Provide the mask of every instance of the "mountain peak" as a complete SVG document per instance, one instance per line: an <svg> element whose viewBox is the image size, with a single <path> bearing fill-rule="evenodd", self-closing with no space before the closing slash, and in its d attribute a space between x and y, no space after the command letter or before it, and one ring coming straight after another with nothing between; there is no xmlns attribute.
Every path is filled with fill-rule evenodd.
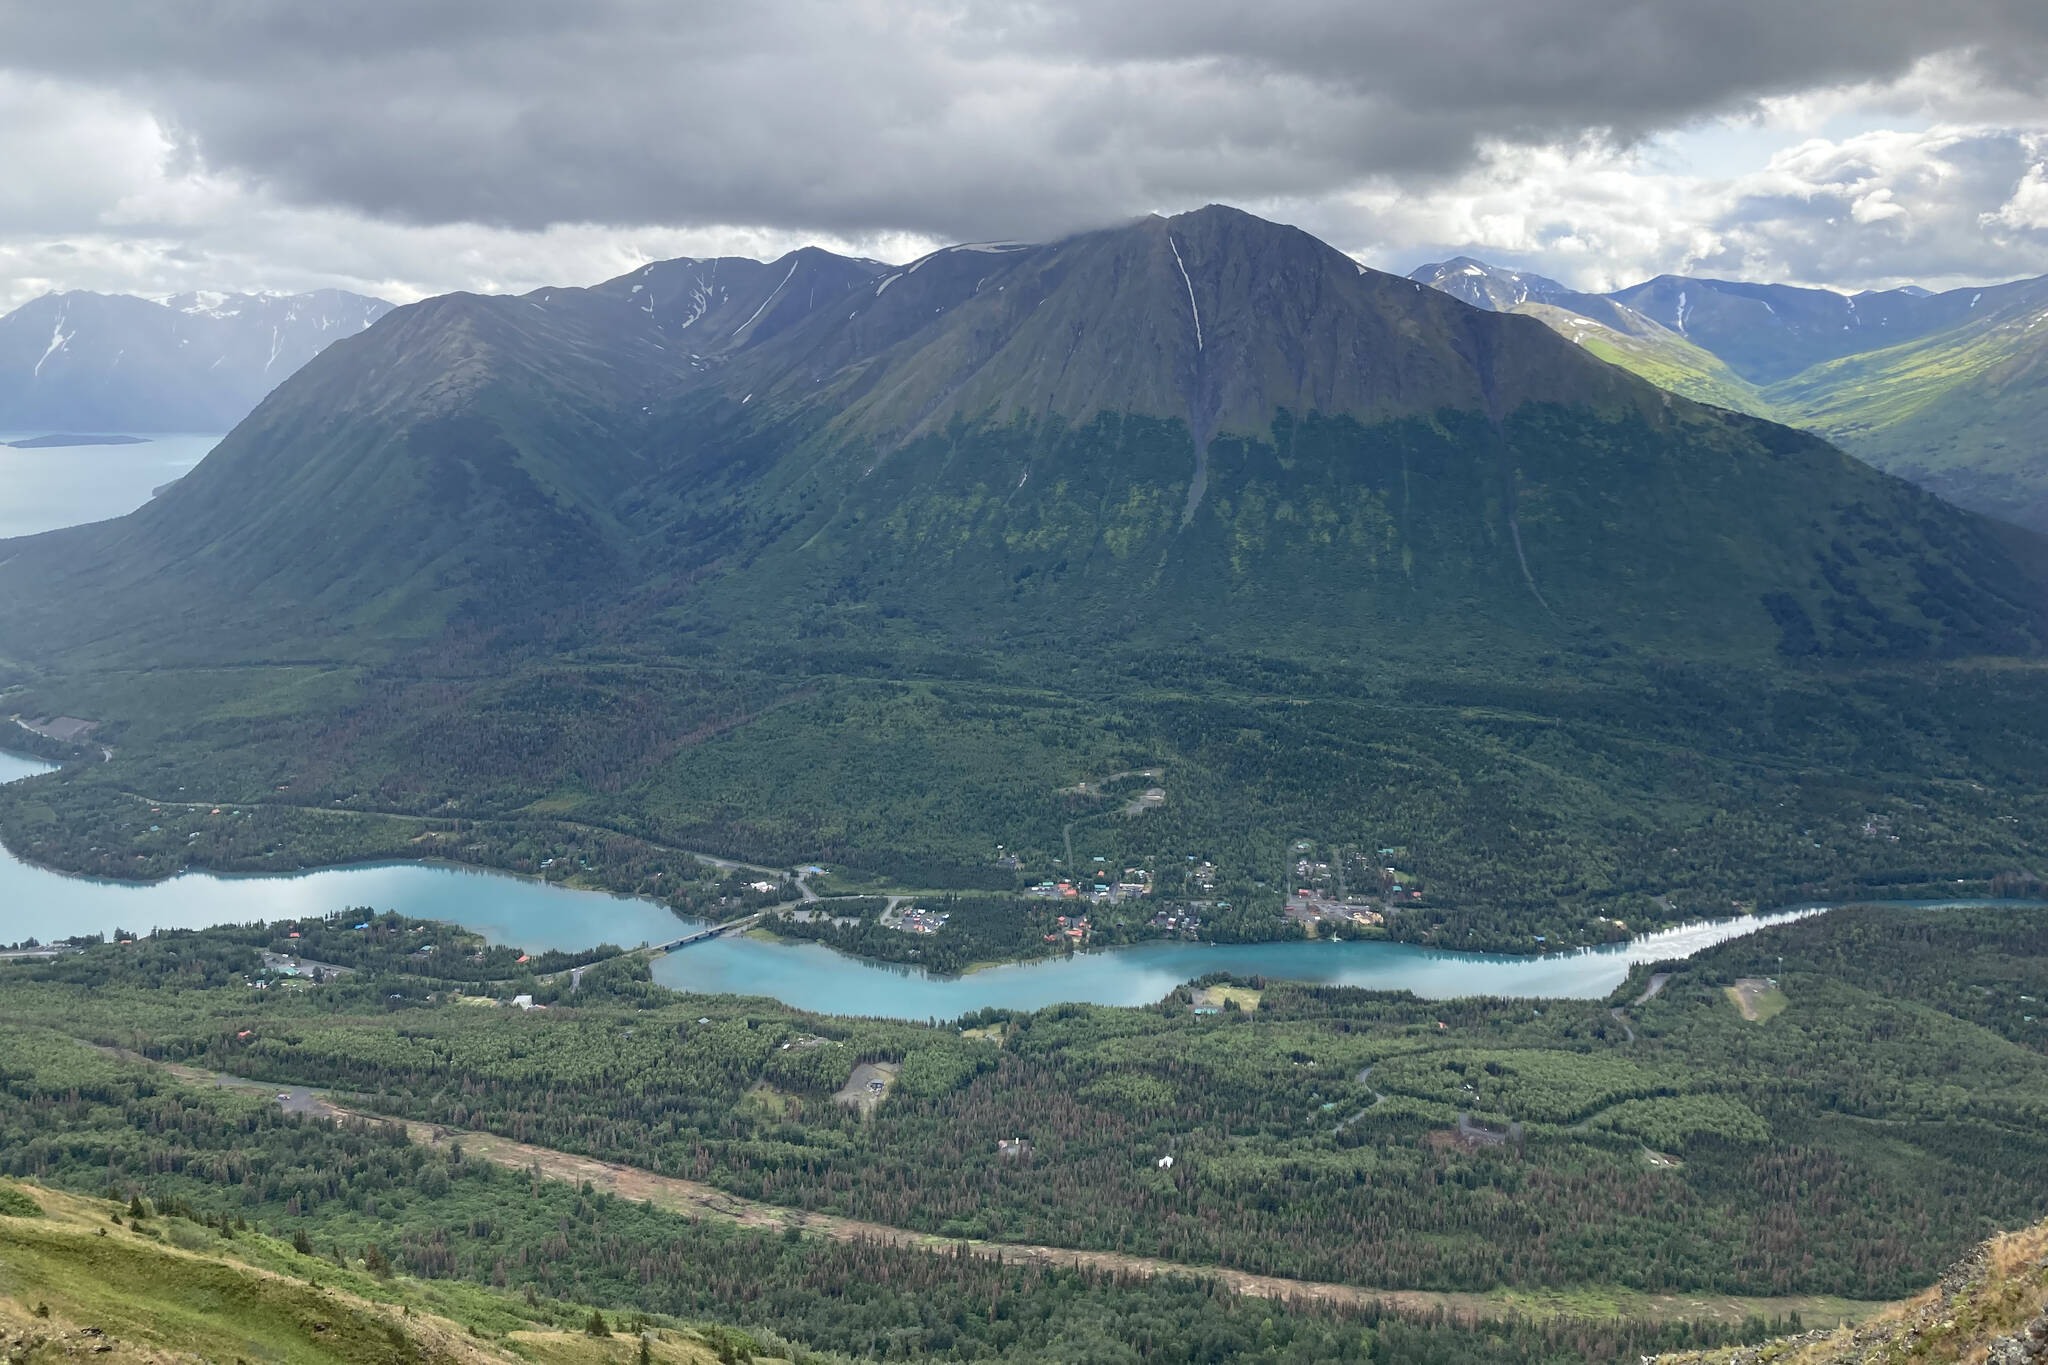
<svg viewBox="0 0 2048 1365"><path fill-rule="evenodd" d="M1186 241L1201 240L1216 254L1295 252L1333 262L1342 262L1356 273L1364 271L1351 258L1297 226L1262 218L1235 207L1213 204L1165 219L1168 234Z"/></svg>
<svg viewBox="0 0 2048 1365"><path fill-rule="evenodd" d="M896 268L805 249L766 263L732 258L651 263L601 285L508 298L451 296L406 308L293 378L173 491L134 516L0 559L7 642L49 650L122 614L135 641L196 642L177 603L233 603L226 631L262 617L268 649L341 621L400 647L460 622L529 623L571 595L601 604L701 574L705 620L787 623L805 612L865 631L882 607L941 632L1090 621L1100 631L1202 632L1292 651L1322 633L1351 648L1455 619L1502 636L1546 638L1594 621L1645 644L1817 653L1925 652L2026 643L2033 607L1995 585L2018 574L1987 533L1798 433L1677 400L1527 317L1476 309L1420 282L1371 271L1302 230L1214 205L1034 245L968 243ZM1852 565L1824 557L1858 517L1894 528ZM1931 580L1953 597L1921 609Z"/></svg>
<svg viewBox="0 0 2048 1365"><path fill-rule="evenodd" d="M743 257L679 258L651 263L587 289L551 289L537 293L596 303L609 309L619 327L651 330L661 345L678 348L683 355L696 361L767 341L825 304L869 283L889 268L877 262L847 257L808 245L766 262Z"/></svg>
<svg viewBox="0 0 2048 1365"><path fill-rule="evenodd" d="M1211 203L1162 219L1170 225L1179 226L1207 223L1231 223L1259 230L1297 232L1301 230L1273 220L1266 219L1230 205Z"/></svg>
<svg viewBox="0 0 2048 1365"><path fill-rule="evenodd" d="M1576 292L1544 276L1497 267L1462 254L1445 261L1422 265L1406 277L1458 298L1476 307L1504 312L1526 303L1554 304L1576 296Z"/></svg>
<svg viewBox="0 0 2048 1365"><path fill-rule="evenodd" d="M1304 231L1219 204L1166 218L1154 216L1036 246L946 249L876 278L870 288L849 293L845 311L822 310L749 364L739 364L720 379L736 401L751 393L830 407L839 426L889 442L960 418L1086 421L1099 411L1128 411L1184 421L1199 440L1220 432L1262 433L1279 411L1347 413L1365 421L1450 407L1485 412L1545 389L1561 399L1630 406L1629 382L1543 331L1516 320L1479 321L1435 291L1368 268ZM1494 334L1526 327L1510 345Z"/></svg>

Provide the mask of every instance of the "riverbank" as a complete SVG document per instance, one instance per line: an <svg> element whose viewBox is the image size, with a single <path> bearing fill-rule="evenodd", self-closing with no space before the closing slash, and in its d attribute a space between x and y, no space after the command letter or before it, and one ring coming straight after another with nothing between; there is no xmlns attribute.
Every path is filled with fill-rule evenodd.
<svg viewBox="0 0 2048 1365"><path fill-rule="evenodd" d="M1593 998L1613 990L1634 963L1680 956L1780 919L1762 916L1676 927L1601 948L1546 954L1461 952L1392 941L1208 943L1161 935L1094 949L1009 960L981 945L959 957L955 976L930 971L931 962L853 957L832 945L733 936L668 954L654 964L655 979L679 989L772 997L807 1008L887 1018L952 1018L986 1007L1033 1008L1068 1000L1117 1005L1149 1004L1182 983L1213 972L1410 991L1430 999L1478 994ZM581 951L599 943L668 943L697 922L742 917L768 905L793 908L799 901L745 890L711 916L680 910L670 877L709 862L726 873L721 894L732 896L764 869L676 850L656 850L606 830L521 827L506 832L528 842L513 847L530 865L548 856L537 840L550 835L583 840L590 866L568 859L590 883L627 869L640 874L620 890L572 887L475 856L451 860L443 843L397 842L396 857L316 870L182 871L148 883L100 880L59 872L14 856L0 857L0 942L62 939L72 935L325 915L343 907L365 906L456 923L527 950ZM239 808L186 800L153 806L166 849L180 843L174 810L206 838L223 839ZM153 809L145 798L119 792L117 813L133 820ZM892 949L939 943L943 932L930 936L892 934ZM0 761L20 775L49 771L48 765L12 757ZM481 841L473 822L453 822L465 844L473 852ZM800 875L790 882L801 899L811 894ZM1069 913L1060 902L1042 902L1045 914Z"/></svg>
<svg viewBox="0 0 2048 1365"><path fill-rule="evenodd" d="M391 864L450 865L533 879L547 885L656 902L684 919L732 919L807 894L792 873L668 846L584 822L545 817L457 819L319 805L271 797L239 802L135 791L94 782L87 791L13 784L60 771L50 756L0 752L0 845L11 859L60 875L147 887L196 873L218 877L290 877ZM776 886L764 894L753 887L764 878Z"/></svg>

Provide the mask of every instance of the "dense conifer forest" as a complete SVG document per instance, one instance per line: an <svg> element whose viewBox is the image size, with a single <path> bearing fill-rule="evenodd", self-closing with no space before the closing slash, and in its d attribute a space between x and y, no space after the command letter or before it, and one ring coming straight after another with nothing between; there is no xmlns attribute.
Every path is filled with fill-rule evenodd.
<svg viewBox="0 0 2048 1365"><path fill-rule="evenodd" d="M170 1193L381 1249L413 1272L532 1280L553 1295L662 1283L661 1311L728 1312L747 1295L718 1277L766 1254L739 1233L652 1233L637 1212L564 1192L540 1251L484 1187L505 1181L373 1130L304 1123L249 1097L196 1098L159 1072L60 1044L55 1033L275 1085L327 1086L359 1109L596 1156L787 1207L938 1234L1098 1250L1385 1289L1890 1297L1911 1292L1988 1231L2048 1213L2048 1037L2035 1002L2048 994L2048 912L2017 906L1971 910L1851 909L1773 929L1658 969L1666 983L1648 1000L1646 968L1607 1001L1424 1001L1341 988L1244 981L1223 1014L1194 1015L1187 988L1143 1010L1063 1006L1021 1015L991 1011L939 1027L833 1018L731 997L681 997L652 984L638 954L602 960L569 989L566 957L522 964L440 927L352 910L322 922L176 933L0 968L8 1174ZM1019 1272L804 1241L782 1245L758 1312L796 1313L780 1283L948 1281L979 1308L938 1337L969 1357L988 1346L985 1294L1094 1303L1104 1287L1024 1285ZM316 983L257 992L247 983L264 950L290 950L349 969ZM879 1326L912 1310L882 1294L867 1325L806 1325L820 1346L875 1353ZM886 1095L869 1113L835 1099L860 1062L893 1063ZM1749 1020L1729 991L1774 991L1782 1006ZM708 1268L696 1279L648 1269L665 1256ZM1287 1329L1331 1351L1325 1319ZM498 1003L517 990L552 1008L522 1013ZM1217 1300L1219 1333L1241 1310Z"/></svg>
<svg viewBox="0 0 2048 1365"><path fill-rule="evenodd" d="M140 752L0 787L0 836L17 855L83 874L153 879L184 868L276 872L355 859L440 857L653 897L687 914L724 918L794 897L748 890L763 873L718 874L693 854L710 852L780 870L816 861L859 892L1016 892L1039 882L1138 866L1153 876L1150 905L1129 918L1134 929L1167 902L1202 901L1203 936L1253 939L1298 933L1279 913L1298 840L1332 852L1393 850L1424 896L1402 899L1384 931L1398 940L1514 953L1608 940L1697 917L1818 900L2025 893L2035 849L2048 844L2048 805L2034 785L2048 758L2034 671L1956 664L1838 678L1559 655L1512 676L1469 660L1429 679L1241 658L1153 653L1065 674L1057 692L1032 684L1029 660L886 662L825 653L743 666L798 673L790 700L740 727L694 738L703 700L653 671L616 667L604 698L573 687L520 691L526 732L590 733L597 748L572 782L436 768L413 738L470 722L441 690L402 689L373 704L414 716L388 739L363 731L362 698L340 713L299 709L303 694L235 700L217 722L161 728L133 721L106 738ZM603 715L611 703L641 708L667 739L613 743ZM1163 797L1149 806L1104 778L1142 768ZM320 685L386 692L343 669ZM986 956L980 942L940 950L963 965ZM159 706L130 694L106 705Z"/></svg>

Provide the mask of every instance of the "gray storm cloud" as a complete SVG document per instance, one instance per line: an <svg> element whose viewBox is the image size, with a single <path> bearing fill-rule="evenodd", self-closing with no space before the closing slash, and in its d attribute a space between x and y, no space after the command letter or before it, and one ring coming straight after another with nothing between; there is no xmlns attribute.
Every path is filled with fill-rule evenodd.
<svg viewBox="0 0 2048 1365"><path fill-rule="evenodd" d="M558 223L779 225L849 234L897 231L956 238L1045 233L1167 204L1316 198L1377 175L1441 181L1466 169L1493 143L1537 145L1590 137L1622 143L1766 97L1832 84L1895 79L1929 54L1948 53L1983 86L2037 95L2048 67L2048 6L2033 0L1808 0L1668 4L1631 0L1444 0L1431 4L1314 0L1248 5L1235 0L882 3L878 0L764 0L751 4L413 0L321 5L285 0L136 5L130 0L74 0L0 10L0 70L113 90L149 109L195 163L256 182L281 199L410 224L475 223L527 231Z"/></svg>

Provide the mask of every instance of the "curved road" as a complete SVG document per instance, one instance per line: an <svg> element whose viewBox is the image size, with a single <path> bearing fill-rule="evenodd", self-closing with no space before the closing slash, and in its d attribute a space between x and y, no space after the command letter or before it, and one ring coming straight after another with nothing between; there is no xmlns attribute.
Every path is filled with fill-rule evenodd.
<svg viewBox="0 0 2048 1365"><path fill-rule="evenodd" d="M1374 1108L1385 1101L1386 1095L1366 1085L1373 1098L1369 1104L1354 1114L1338 1122L1332 1133L1340 1133L1361 1120ZM1355 1079L1358 1084L1365 1086L1374 1069L1374 1065L1368 1065L1358 1073Z"/></svg>
<svg viewBox="0 0 2048 1365"><path fill-rule="evenodd" d="M1643 993L1632 1004L1638 1007L1658 995L1671 978L1671 973L1656 973L1651 976ZM1617 1006L1610 1009L1609 1013L1624 1028L1627 1043L1632 1044L1638 1040L1623 1007Z"/></svg>

